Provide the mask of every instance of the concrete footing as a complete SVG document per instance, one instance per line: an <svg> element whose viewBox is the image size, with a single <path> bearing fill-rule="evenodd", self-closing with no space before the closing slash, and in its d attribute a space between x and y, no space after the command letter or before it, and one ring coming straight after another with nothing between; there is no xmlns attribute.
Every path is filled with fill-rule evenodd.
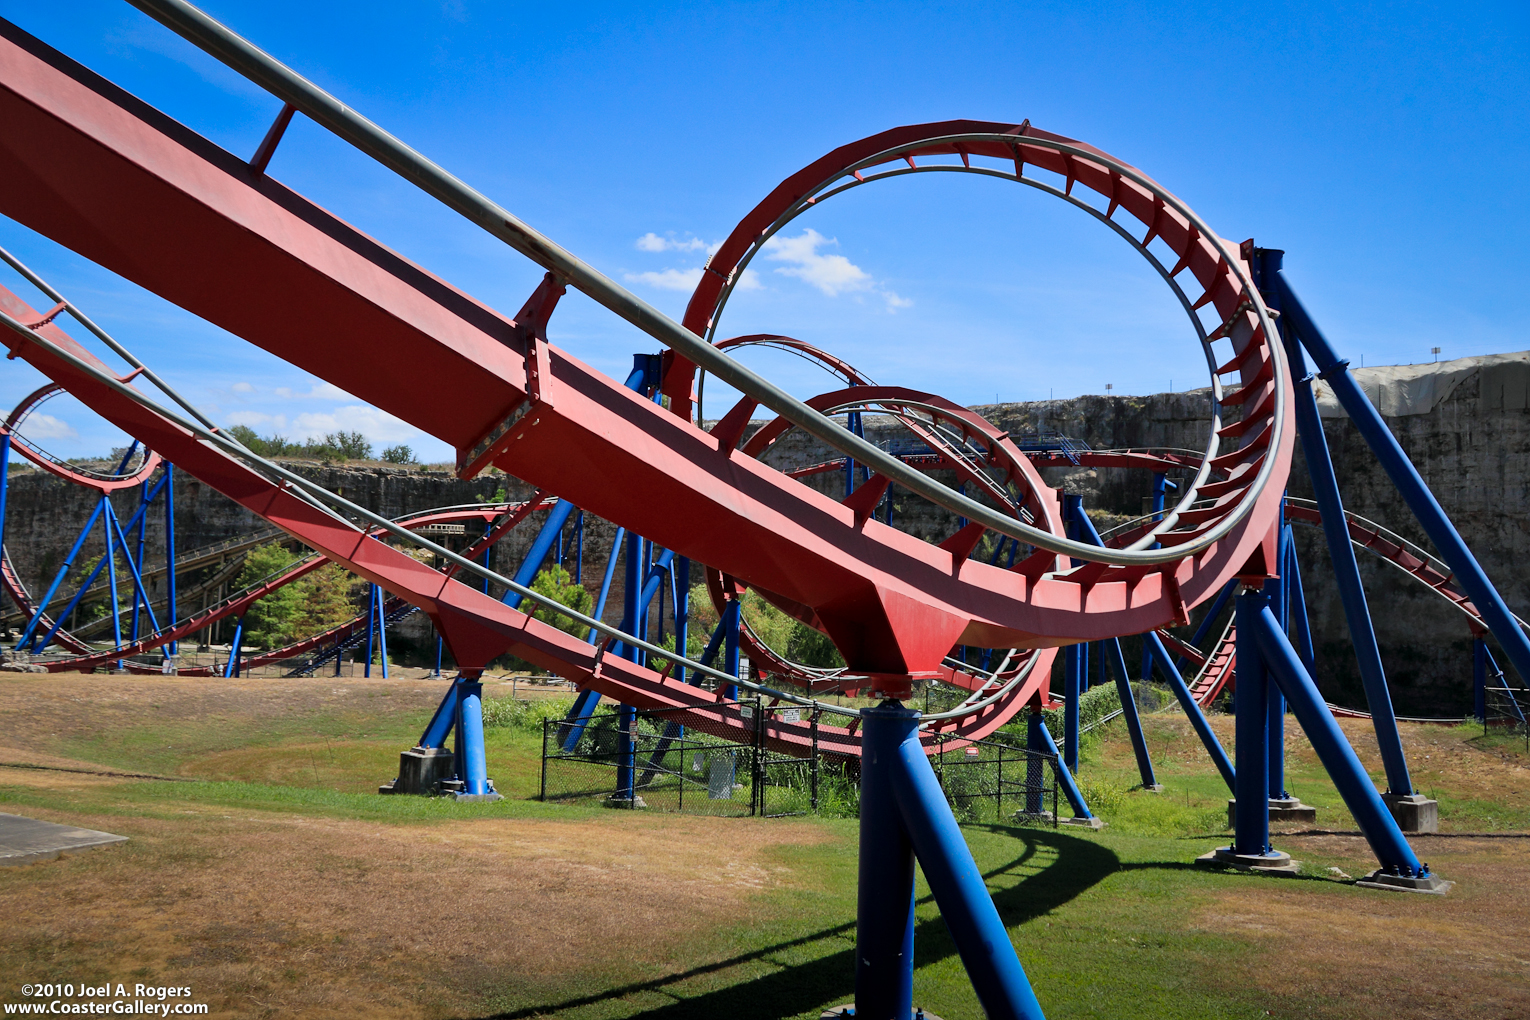
<svg viewBox="0 0 1530 1020"><path fill-rule="evenodd" d="M455 792L450 795L456 802L496 802L505 798L493 790L491 785L488 793L482 794L470 794L463 792Z"/></svg>
<svg viewBox="0 0 1530 1020"><path fill-rule="evenodd" d="M1268 802L1268 815L1270 823L1303 824L1314 824L1316 820L1316 808L1303 803L1297 798L1270 798ZM1236 799L1228 799L1228 829L1236 829Z"/></svg>
<svg viewBox="0 0 1530 1020"><path fill-rule="evenodd" d="M1162 784L1154 784L1150 785L1143 785L1138 788L1146 792L1157 793L1163 792L1164 788Z"/></svg>
<svg viewBox="0 0 1530 1020"><path fill-rule="evenodd" d="M454 753L445 748L430 748L416 747L400 754L399 777L379 787L379 794L408 794L425 795L440 793L443 782L450 781L455 773Z"/></svg>
<svg viewBox="0 0 1530 1020"><path fill-rule="evenodd" d="M1222 847L1196 858L1194 863L1198 866L1240 870L1255 873L1289 877L1300 874L1300 862L1293 860L1285 852L1273 851L1263 854L1238 854L1230 847Z"/></svg>
<svg viewBox="0 0 1530 1020"><path fill-rule="evenodd" d="M1446 894L1455 883L1443 880L1431 874L1416 878L1385 873L1381 868L1355 883L1357 887L1373 889L1440 895Z"/></svg>
<svg viewBox="0 0 1530 1020"><path fill-rule="evenodd" d="M647 805L641 796L634 796L630 798L625 798L613 795L603 802L604 807L616 809L646 809Z"/></svg>
<svg viewBox="0 0 1530 1020"><path fill-rule="evenodd" d="M821 1013L820 1020L852 1020L856 1016L853 1003L849 1003L825 1010ZM910 1020L942 1020L938 1016L915 1006L911 1011Z"/></svg>
<svg viewBox="0 0 1530 1020"><path fill-rule="evenodd" d="M1382 799L1403 832L1418 833L1438 833L1438 802L1419 794L1404 795L1384 793Z"/></svg>
<svg viewBox="0 0 1530 1020"><path fill-rule="evenodd" d="M1038 822L1049 824L1055 823L1062 826L1082 827L1097 830L1104 828L1107 823L1096 817L1085 818L1075 816L1056 819L1052 811L1029 812L1021 810L1013 813L1012 818L1017 822Z"/></svg>

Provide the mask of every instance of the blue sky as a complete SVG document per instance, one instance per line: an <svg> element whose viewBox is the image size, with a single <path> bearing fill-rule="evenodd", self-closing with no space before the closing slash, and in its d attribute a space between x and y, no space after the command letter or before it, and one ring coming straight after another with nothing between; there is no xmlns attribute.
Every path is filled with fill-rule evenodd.
<svg viewBox="0 0 1530 1020"><path fill-rule="evenodd" d="M1225 236L1286 249L1286 266L1332 338L1358 365L1417 361L1530 348L1521 303L1530 289L1522 240L1529 225L1521 184L1530 152L1530 9L1523 4L731 4L309 3L212 0L206 9L676 317L708 249L781 179L835 146L897 124L961 117L1032 123L1097 145L1158 178ZM729 306L722 333L785 332L833 349L880 382L905 384L969 403L1103 392L1146 393L1205 384L1205 365L1170 293L1126 245L1078 212L1022 187L955 175L924 175L857 190L798 219ZM358 428L380 445L407 442L428 459L450 459L446 446L157 299L9 221L0 221L0 243L31 263L220 421L298 437ZM41 4L0 0L0 14L237 153L252 153L280 104L124 3L88 0ZM492 305L512 313L535 285L541 270L299 116L268 172ZM612 375L655 343L585 299L570 296L552 319L551 340ZM66 457L102 451L121 441L83 409L58 400L46 445ZM749 363L806 397L831 383L795 359L756 352ZM0 405L10 406L40 380L13 361L0 374ZM707 416L722 412L726 395L709 386Z"/></svg>

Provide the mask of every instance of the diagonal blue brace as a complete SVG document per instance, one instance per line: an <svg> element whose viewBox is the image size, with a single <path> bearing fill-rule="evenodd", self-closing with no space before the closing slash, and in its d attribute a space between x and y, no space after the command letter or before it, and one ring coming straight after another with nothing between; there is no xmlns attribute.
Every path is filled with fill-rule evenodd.
<svg viewBox="0 0 1530 1020"><path fill-rule="evenodd" d="M1239 618L1241 639L1246 624L1272 679L1279 685L1309 740L1387 875L1408 879L1428 878L1427 868L1420 863L1333 716L1266 603L1245 595L1239 602L1248 601L1247 609Z"/></svg>
<svg viewBox="0 0 1530 1020"><path fill-rule="evenodd" d="M1296 296L1284 272L1276 270L1282 314L1318 365L1319 374L1330 386L1429 537L1498 640L1522 678L1530 678L1530 640L1520 628L1501 597L1381 417L1348 371L1348 362L1339 358Z"/></svg>
<svg viewBox="0 0 1530 1020"><path fill-rule="evenodd" d="M1200 707L1193 698L1182 676L1169 656L1156 632L1150 631L1142 636L1154 662L1168 683L1230 791L1235 791L1235 772L1232 765Z"/></svg>
<svg viewBox="0 0 1530 1020"><path fill-rule="evenodd" d="M1298 432L1313 485L1349 631L1390 788L1393 793L1409 794L1413 791L1373 625L1325 435L1302 350L1291 328L1282 324L1280 331L1296 382L1294 397ZM1259 261L1263 262L1262 278L1272 284L1280 277L1280 252L1260 249ZM1278 306L1290 304L1292 318L1299 318L1299 302L1279 284L1263 286L1262 291L1275 294Z"/></svg>
<svg viewBox="0 0 1530 1020"><path fill-rule="evenodd" d="M1076 818L1086 820L1094 819L1075 781L1072 770L1067 767L1058 754L1058 748L1043 719L1038 714L1031 716L1031 728L1027 736L1033 735L1038 745L1037 749L1058 759L1056 774L1065 796Z"/></svg>

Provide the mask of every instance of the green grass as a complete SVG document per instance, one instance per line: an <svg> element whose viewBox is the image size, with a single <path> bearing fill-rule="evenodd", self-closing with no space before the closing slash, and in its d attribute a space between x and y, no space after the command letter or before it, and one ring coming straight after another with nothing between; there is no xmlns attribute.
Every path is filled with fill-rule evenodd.
<svg viewBox="0 0 1530 1020"><path fill-rule="evenodd" d="M1226 842L1226 788L1200 749L1161 718L1148 717L1149 743L1162 793L1143 792L1119 721L1085 737L1080 783L1094 811L1110 824L1100 832L981 822L962 829L1049 1017L1235 1018L1274 1015L1349 1016L1299 990L1274 995L1235 978L1261 967L1268 944L1209 931L1192 920L1230 894L1270 880L1196 869L1194 857ZM378 825L470 828L484 819L526 819L641 827L656 825L656 817L536 802L542 718L562 714L566 699L526 707L491 698L486 735L490 772L506 800L491 804L460 804L444 799L378 796L373 790L417 737L429 713L395 710L385 697L266 718L137 719L97 733L61 737L50 752L128 770L200 777L188 782L133 781L60 789L27 785L0 768L0 810L176 821L190 814L259 813L362 821ZM726 823L742 827L811 826L820 842L767 847L765 854L793 877L748 897L732 919L701 932L633 931L631 936L666 948L667 967L640 969L616 951L557 981L519 974L478 974L471 983L472 1016L589 1018L816 1017L821 1009L853 998L857 838L855 818L817 817L788 822L744 818ZM921 875L917 889L916 1003L948 1020L976 1020L982 1013L955 948ZM1463 786L1442 797L1442 817L1472 829L1530 828L1527 807L1492 790ZM1336 851L1302 852L1306 875L1280 887L1341 907L1366 894L1327 876L1329 867L1357 875L1372 862ZM1293 752L1287 788L1318 808L1322 828L1347 829L1354 825L1320 766ZM1513 742L1463 732L1452 735L1493 756L1514 754ZM590 886L589 910L621 909L620 885ZM284 768L281 783L249 777ZM226 782L204 778L218 768L232 776ZM43 868L15 880L47 879ZM157 853L136 842L132 853Z"/></svg>

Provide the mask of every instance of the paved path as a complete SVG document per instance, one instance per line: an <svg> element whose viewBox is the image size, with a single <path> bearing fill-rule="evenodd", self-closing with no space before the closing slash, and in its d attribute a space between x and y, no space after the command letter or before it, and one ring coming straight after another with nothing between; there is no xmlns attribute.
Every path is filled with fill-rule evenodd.
<svg viewBox="0 0 1530 1020"><path fill-rule="evenodd" d="M0 813L0 866L19 865L54 859L64 854L126 842L128 837L103 832L47 822L10 814Z"/></svg>

